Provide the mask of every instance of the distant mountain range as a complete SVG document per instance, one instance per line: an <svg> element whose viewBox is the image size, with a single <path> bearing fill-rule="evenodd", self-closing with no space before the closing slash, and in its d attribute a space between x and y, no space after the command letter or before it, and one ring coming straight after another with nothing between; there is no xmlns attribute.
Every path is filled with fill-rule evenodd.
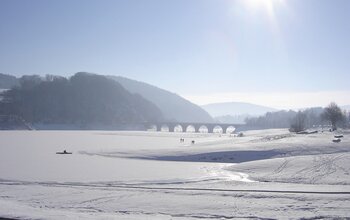
<svg viewBox="0 0 350 220"><path fill-rule="evenodd" d="M227 102L223 103L215 103L201 106L202 108L208 112L211 116L215 117L227 115L235 116L236 115L249 115L256 116L265 114L266 112L277 111L278 109L273 108L264 106L247 103L241 102Z"/></svg>
<svg viewBox="0 0 350 220"><path fill-rule="evenodd" d="M278 109L249 103L237 102L228 102L224 103L217 103L200 106L204 109L209 113L210 113L214 120L223 123L231 123L244 124L246 118L261 116L269 112L274 112L281 111ZM322 111L322 107L314 107L312 108L307 108L297 109L293 111L311 109L314 111ZM340 106L343 110L350 111L350 105L343 105L345 106ZM317 113L320 114L320 112Z"/></svg>
<svg viewBox="0 0 350 220"><path fill-rule="evenodd" d="M216 103L200 106L209 113L214 119L215 120L222 123L234 123L241 124L245 123L245 120L247 117L258 116L262 115L268 112L277 111L277 109L272 108L264 106L241 102L227 102L223 103Z"/></svg>

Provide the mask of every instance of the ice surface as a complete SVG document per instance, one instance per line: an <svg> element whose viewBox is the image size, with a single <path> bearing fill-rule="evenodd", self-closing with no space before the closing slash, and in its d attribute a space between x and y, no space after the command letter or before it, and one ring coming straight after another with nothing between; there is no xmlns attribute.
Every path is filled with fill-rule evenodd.
<svg viewBox="0 0 350 220"><path fill-rule="evenodd" d="M341 143L332 143L333 134L329 132L305 135L294 135L283 129L266 130L245 132L243 137L234 137L229 135L151 132L55 131L0 131L0 216L31 219L189 219L208 218L212 219L249 218L322 218L349 217L350 203L350 133L345 131ZM70 155L57 155L56 152L66 150L74 153ZM180 138L185 138L185 143L180 143ZM191 140L196 142L193 146Z"/></svg>

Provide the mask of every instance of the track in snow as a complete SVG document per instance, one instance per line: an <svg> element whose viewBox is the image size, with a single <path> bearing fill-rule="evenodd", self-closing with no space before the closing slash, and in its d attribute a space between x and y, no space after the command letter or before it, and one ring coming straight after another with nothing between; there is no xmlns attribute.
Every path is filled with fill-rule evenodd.
<svg viewBox="0 0 350 220"><path fill-rule="evenodd" d="M39 185L53 187L77 187L100 188L105 188L126 189L130 189L153 190L180 191L196 191L219 192L238 192L245 193L243 192L250 193L279 193L283 194L287 193L294 194L327 194L334 195L338 194L349 195L350 191L313 191L291 190L269 190L247 189L232 189L212 188L208 188L186 187L153 187L128 184L118 185L119 184L113 185L89 184L77 183L52 183L30 182L16 182L8 181L10 182L4 181L6 182L0 182L0 185Z"/></svg>

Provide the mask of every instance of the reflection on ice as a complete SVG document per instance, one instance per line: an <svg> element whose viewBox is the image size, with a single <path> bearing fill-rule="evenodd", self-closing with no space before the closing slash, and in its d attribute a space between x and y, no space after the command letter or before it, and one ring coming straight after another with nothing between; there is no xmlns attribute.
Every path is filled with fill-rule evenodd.
<svg viewBox="0 0 350 220"><path fill-rule="evenodd" d="M210 176L211 174L211 176L221 180L233 181L248 182L258 182L250 179L249 180L249 175L244 173L239 172L235 172L228 169L233 165L221 164L216 165L218 166L207 168L207 171Z"/></svg>

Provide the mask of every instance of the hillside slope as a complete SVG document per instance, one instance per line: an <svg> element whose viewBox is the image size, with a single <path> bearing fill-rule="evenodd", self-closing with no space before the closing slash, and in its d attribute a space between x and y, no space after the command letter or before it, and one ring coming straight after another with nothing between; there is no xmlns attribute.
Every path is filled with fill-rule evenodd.
<svg viewBox="0 0 350 220"><path fill-rule="evenodd" d="M139 94L146 99L154 103L162 112L165 120L183 122L213 122L212 118L205 110L183 98L176 94L170 92L145 83L118 76L107 76L110 78L115 80L123 86L127 90L132 93Z"/></svg>

